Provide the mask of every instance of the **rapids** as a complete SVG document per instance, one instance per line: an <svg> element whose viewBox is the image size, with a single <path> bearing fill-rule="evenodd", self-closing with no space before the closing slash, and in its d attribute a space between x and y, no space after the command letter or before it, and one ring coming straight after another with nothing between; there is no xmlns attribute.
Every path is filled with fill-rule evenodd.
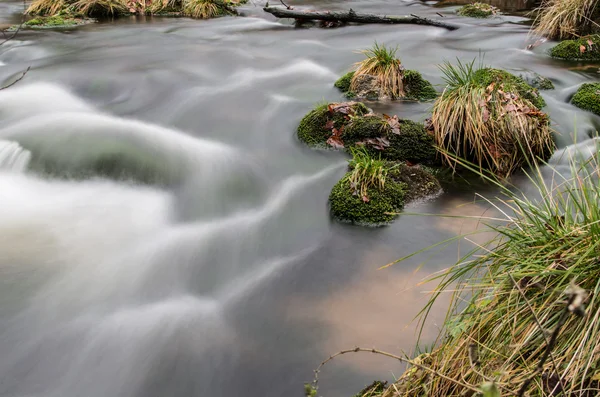
<svg viewBox="0 0 600 397"><path fill-rule="evenodd" d="M251 2L242 9L246 17L196 21L187 19L135 18L102 23L67 32L23 32L0 48L0 85L8 84L30 65L32 69L19 84L0 92L0 396L5 397L236 397L302 396L302 383L312 380L312 369L333 352L358 345L392 351L411 350L416 339L414 319L431 286L416 286L420 279L450 263L470 247L465 241L378 272L377 267L459 233L479 227L476 221L413 216L408 213L444 213L454 215L480 215L488 209L468 191L449 191L432 201L414 204L391 227L368 229L330 222L327 207L328 192L344 172L345 154L309 150L296 141L295 129L301 117L318 101L341 99L332 82L362 57L354 51L378 42L397 45L405 67L419 70L435 84L442 85L442 76L436 65L446 60L469 60L484 54L484 63L519 74L534 71L552 79L558 89L544 93L561 149L551 161L559 170L568 169L565 153L589 152L599 119L567 104L579 84L597 77L596 70L550 59L545 53L551 42L527 51L528 29L525 18L505 16L484 22L454 17L452 8L434 9L424 3L403 1L310 1L312 7L428 16L435 18L438 11L463 27L453 32L423 26L354 26L335 29L294 29L288 20L277 21ZM322 393L330 397L350 396L375 378L399 376L403 366L374 356L343 356L320 373ZM371 104L378 111L422 121L432 104L398 102ZM22 2L1 1L0 20L14 23ZM438 307L424 331L423 338L431 342L445 313Z"/></svg>

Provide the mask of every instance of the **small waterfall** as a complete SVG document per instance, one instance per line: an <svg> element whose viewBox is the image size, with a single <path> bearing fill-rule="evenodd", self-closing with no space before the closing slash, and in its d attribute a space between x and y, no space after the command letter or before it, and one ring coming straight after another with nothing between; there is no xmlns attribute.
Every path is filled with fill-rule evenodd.
<svg viewBox="0 0 600 397"><path fill-rule="evenodd" d="M22 148L18 143L10 141L0 140L0 171L12 171L21 172L25 171L31 158L31 153L27 150Z"/></svg>

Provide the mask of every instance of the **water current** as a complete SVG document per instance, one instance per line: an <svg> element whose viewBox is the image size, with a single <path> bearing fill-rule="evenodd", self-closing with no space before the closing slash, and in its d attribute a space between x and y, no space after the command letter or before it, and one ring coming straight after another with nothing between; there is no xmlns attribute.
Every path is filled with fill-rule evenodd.
<svg viewBox="0 0 600 397"><path fill-rule="evenodd" d="M384 270L376 270L385 263L477 226L476 222L404 214L390 227L367 229L331 222L326 202L331 187L344 173L347 158L343 153L313 151L298 143L294 131L301 117L317 102L341 100L332 83L362 56L354 50L369 47L374 41L397 46L405 67L418 70L440 88L443 80L437 65L446 60L483 58L484 63L520 74L536 72L552 79L557 88L544 94L560 148L588 149L599 119L567 104L579 84L597 78L598 66L554 61L545 54L551 42L526 51L529 42L527 19L510 15L483 21L456 18L453 8L436 9L423 2L322 0L296 5L392 14L417 14L457 22L462 28L452 32L432 27L367 25L328 29L295 29L290 21L274 19L253 2L243 7L244 16L203 21L161 18L133 18L97 24L66 32L23 32L0 48L0 83L10 83L31 65L25 79L0 93L0 397L191 397L263 397L302 396L302 384L312 379L312 368L335 351L360 345L398 352L415 347L415 317L432 286L418 286L420 279L454 261L469 246L467 241ZM349 396L374 379L399 376L403 366L382 358L356 355L339 358L321 373L321 393L331 397ZM481 215L486 209L470 191L448 189L439 198L407 207L407 212ZM375 110L419 121L427 117L431 104L396 102L370 104ZM17 22L22 2L0 2L0 23ZM422 336L432 341L443 318L443 310L436 310ZM567 167L558 156L552 162L559 167Z"/></svg>

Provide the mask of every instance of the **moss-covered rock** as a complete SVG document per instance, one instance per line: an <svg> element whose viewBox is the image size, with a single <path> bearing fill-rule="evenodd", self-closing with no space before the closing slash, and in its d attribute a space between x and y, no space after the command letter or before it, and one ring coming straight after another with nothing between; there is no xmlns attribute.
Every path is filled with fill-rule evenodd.
<svg viewBox="0 0 600 397"><path fill-rule="evenodd" d="M74 27L84 25L95 22L95 20L90 18L83 18L61 13L56 15L46 17L42 16L38 16L25 22L23 25L28 28L37 29L66 28Z"/></svg>
<svg viewBox="0 0 600 397"><path fill-rule="evenodd" d="M381 94L380 84L376 76L367 75L359 76L362 78L355 84L356 89L352 90L351 85L355 72L353 71L344 75L334 83L334 86L342 91L347 98L362 98L374 100L389 98ZM432 84L424 78L418 71L410 70L405 70L402 77L405 96L397 99L421 101L427 101L437 98L437 93Z"/></svg>
<svg viewBox="0 0 600 397"><path fill-rule="evenodd" d="M354 76L355 71L350 71L352 72L349 72L344 75L334 83L334 86L339 89L349 98L353 98L356 96L355 93L350 90L351 81L353 76Z"/></svg>
<svg viewBox="0 0 600 397"><path fill-rule="evenodd" d="M457 13L462 16L477 18L487 18L491 16L496 15L499 11L499 9L489 4L477 2L465 5L458 10Z"/></svg>
<svg viewBox="0 0 600 397"><path fill-rule="evenodd" d="M351 118L355 116L363 116L371 111L364 104L357 102L348 102L346 103L340 103L324 104L319 106L307 114L301 121L298 127L297 134L300 140L310 146L317 147L326 147L327 140L332 136L332 129L339 130L350 122Z"/></svg>
<svg viewBox="0 0 600 397"><path fill-rule="evenodd" d="M408 202L434 196L440 193L442 189L441 185L437 178L433 174L428 167L424 167L420 165L410 166L404 163L397 163L390 167L390 171L388 177L397 182L406 184L407 188L406 187L405 201Z"/></svg>
<svg viewBox="0 0 600 397"><path fill-rule="evenodd" d="M600 35L592 35L573 40L566 40L561 42L552 48L550 50L550 55L555 58L570 60L600 60Z"/></svg>
<svg viewBox="0 0 600 397"><path fill-rule="evenodd" d="M429 164L435 162L436 153L433 137L429 135L422 124L409 120L399 119L395 117L387 119L376 115L368 115L363 117L356 117L345 128L341 137L346 147L358 145L365 147L371 155L379 156L383 159L394 161L406 161Z"/></svg>
<svg viewBox="0 0 600 397"><path fill-rule="evenodd" d="M350 173L347 173L333 188L329 197L330 211L333 217L339 221L362 225L378 226L391 223L396 216L395 213L401 211L404 205L404 201L407 188L405 184L396 182L391 179L387 180L382 191L372 186L367 190L368 201L363 200L363 198L353 192L349 179Z"/></svg>
<svg viewBox="0 0 600 397"><path fill-rule="evenodd" d="M419 72L412 70L404 70L403 80L404 88L406 95L405 99L420 101L434 100L437 96L437 93L433 86L429 81L425 80Z"/></svg>
<svg viewBox="0 0 600 397"><path fill-rule="evenodd" d="M543 108L546 104L544 100L540 94L538 89L531 86L522 78L502 70L491 68L483 68L476 71L474 74L473 80L476 85L483 87L489 87L492 83L504 86L504 91L515 91L521 97L530 101L533 105L539 109Z"/></svg>
<svg viewBox="0 0 600 397"><path fill-rule="evenodd" d="M576 106L580 108L594 113L600 116L600 83L586 83L581 85L572 99L572 103Z"/></svg>
<svg viewBox="0 0 600 397"><path fill-rule="evenodd" d="M553 82L549 79L536 73L532 73L534 74L529 78L525 78L521 76L528 84L535 88L539 90L551 90L555 89Z"/></svg>

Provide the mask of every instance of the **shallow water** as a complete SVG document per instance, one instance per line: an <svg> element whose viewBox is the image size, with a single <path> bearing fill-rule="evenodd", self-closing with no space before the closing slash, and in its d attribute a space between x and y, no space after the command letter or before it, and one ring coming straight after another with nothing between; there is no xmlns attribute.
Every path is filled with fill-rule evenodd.
<svg viewBox="0 0 600 397"><path fill-rule="evenodd" d="M437 64L458 57L464 61L483 55L486 64L520 73L534 71L552 79L558 89L544 93L561 148L587 139L597 128L599 119L566 103L580 83L597 78L598 67L553 61L544 54L550 42L527 52L528 26L522 17L503 17L484 22L455 18L452 8L434 9L416 1L310 1L313 7L439 17L464 25L457 32L418 26L354 26L335 29L296 29L287 21L277 21L252 4L243 8L246 17L199 21L185 19L135 18L93 25L69 32L25 32L0 48L0 82L9 83L30 65L32 70L16 85L0 93L0 179L0 396L140 396L302 396L302 382L312 380L312 369L336 350L358 346L410 352L416 340L414 318L432 286L417 286L418 280L453 261L470 247L467 241L378 272L377 267L459 233L477 228L477 222L404 215L388 228L366 229L331 222L326 205L329 189L343 175L346 158L342 153L311 151L295 140L295 126L316 101L341 99L332 83L362 56L353 52L377 42L397 45L405 67L419 70L435 84L443 83ZM340 357L320 374L322 394L333 397L351 395L374 378L394 379L403 367L381 358L357 355ZM488 209L469 192L448 191L434 200L411 205L406 212L480 215ZM421 121L427 116L431 104L385 103L371 105L377 110ZM22 3L0 2L1 21L12 22ZM437 309L423 334L426 341L433 340L444 313Z"/></svg>

